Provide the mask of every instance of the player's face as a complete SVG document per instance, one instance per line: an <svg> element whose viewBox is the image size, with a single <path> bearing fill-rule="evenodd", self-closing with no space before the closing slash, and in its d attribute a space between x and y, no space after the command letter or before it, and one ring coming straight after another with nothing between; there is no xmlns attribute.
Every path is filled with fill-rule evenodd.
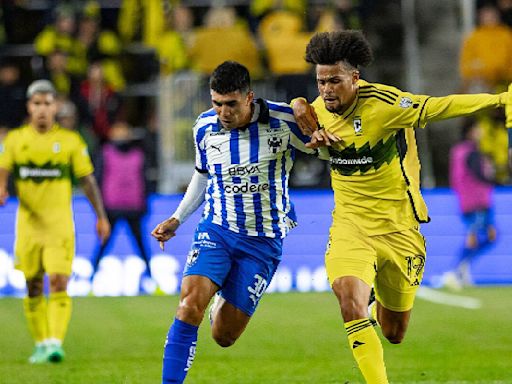
<svg viewBox="0 0 512 384"><path fill-rule="evenodd" d="M54 123L57 110L57 105L53 94L49 93L36 93L31 97L27 103L27 108L30 118L30 122L35 128L43 130L50 129Z"/></svg>
<svg viewBox="0 0 512 384"><path fill-rule="evenodd" d="M327 110L336 113L341 114L351 105L355 98L358 89L357 82L359 79L359 72L352 68L341 62L331 65L317 65L316 70L317 84L320 95L324 101Z"/></svg>
<svg viewBox="0 0 512 384"><path fill-rule="evenodd" d="M254 96L252 91L244 92L237 91L226 94L221 94L211 90L211 98L213 107L215 110L223 127L227 129L241 128L249 123L252 115L252 103Z"/></svg>

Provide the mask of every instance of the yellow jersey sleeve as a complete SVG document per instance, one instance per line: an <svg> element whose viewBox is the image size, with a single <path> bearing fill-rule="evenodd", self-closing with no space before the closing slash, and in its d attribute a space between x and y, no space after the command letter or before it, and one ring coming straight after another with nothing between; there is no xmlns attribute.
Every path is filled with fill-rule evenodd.
<svg viewBox="0 0 512 384"><path fill-rule="evenodd" d="M421 117L420 127L424 127L428 121L442 120L472 114L481 110L492 108L497 108L505 105L508 92L497 94L478 94L456 95L451 95L443 97L430 97L426 102L424 112Z"/></svg>
<svg viewBox="0 0 512 384"><path fill-rule="evenodd" d="M73 148L71 155L71 162L74 175L78 178L86 176L93 173L94 169L88 151L87 146L82 137L76 134L76 142Z"/></svg>

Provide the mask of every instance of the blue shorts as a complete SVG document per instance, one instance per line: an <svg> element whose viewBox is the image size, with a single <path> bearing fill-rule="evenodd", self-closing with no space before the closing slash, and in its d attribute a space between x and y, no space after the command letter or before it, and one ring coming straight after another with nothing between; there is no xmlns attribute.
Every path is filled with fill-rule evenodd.
<svg viewBox="0 0 512 384"><path fill-rule="evenodd" d="M473 233L477 236L482 235L486 235L487 227L494 225L494 214L492 209L484 209L480 210L466 213L463 214L463 220L466 227L467 231Z"/></svg>
<svg viewBox="0 0 512 384"><path fill-rule="evenodd" d="M199 275L207 277L220 287L219 293L224 299L249 316L253 314L261 297L270 283L280 261L282 253L282 239L242 235L223 228L216 224L201 222L195 231L194 240L182 276Z"/></svg>

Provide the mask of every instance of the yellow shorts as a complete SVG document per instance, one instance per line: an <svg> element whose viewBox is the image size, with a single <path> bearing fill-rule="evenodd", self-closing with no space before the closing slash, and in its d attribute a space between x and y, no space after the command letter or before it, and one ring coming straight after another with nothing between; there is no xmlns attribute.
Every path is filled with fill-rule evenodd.
<svg viewBox="0 0 512 384"><path fill-rule="evenodd" d="M75 250L74 238L54 240L50 243L46 241L31 238L28 236L17 236L14 249L15 257L15 267L23 272L27 280L42 276L45 274L56 274L71 275L72 270L72 266Z"/></svg>
<svg viewBox="0 0 512 384"><path fill-rule="evenodd" d="M386 308L393 311L401 312L410 310L413 306L416 291L422 280L426 256L425 240L418 229L413 228L398 232L375 236L368 236L363 233L355 226L348 222L337 222L331 227L328 247L325 258L326 269L329 281L332 286L335 279L345 276L354 276L359 278L370 286L374 286L377 300Z"/></svg>

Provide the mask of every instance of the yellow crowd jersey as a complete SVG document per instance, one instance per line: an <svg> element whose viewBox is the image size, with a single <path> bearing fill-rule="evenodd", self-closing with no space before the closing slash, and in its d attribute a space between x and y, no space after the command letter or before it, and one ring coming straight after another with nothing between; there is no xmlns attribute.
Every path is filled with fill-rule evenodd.
<svg viewBox="0 0 512 384"><path fill-rule="evenodd" d="M332 184L335 200L333 219L348 221L370 236L405 230L416 226L420 223L429 221L427 209L420 191L420 166L415 137L414 128L424 128L427 122L470 114L485 108L495 108L505 104L506 93L495 95L486 94L454 95L443 97L433 97L408 93L394 87L358 80L359 89L353 104L341 115L326 110L323 100L319 97L312 103L321 126L342 139L329 148Z"/></svg>
<svg viewBox="0 0 512 384"><path fill-rule="evenodd" d="M0 146L0 167L8 170L14 178L19 204L17 220L17 236L29 236L33 239L39 239L43 241L49 241L72 237L74 233L74 227L71 204L72 192L71 173L78 178L86 176L93 172L93 167L85 143L78 133L54 125L50 130L44 133L40 133L29 124L9 132L4 141Z"/></svg>

